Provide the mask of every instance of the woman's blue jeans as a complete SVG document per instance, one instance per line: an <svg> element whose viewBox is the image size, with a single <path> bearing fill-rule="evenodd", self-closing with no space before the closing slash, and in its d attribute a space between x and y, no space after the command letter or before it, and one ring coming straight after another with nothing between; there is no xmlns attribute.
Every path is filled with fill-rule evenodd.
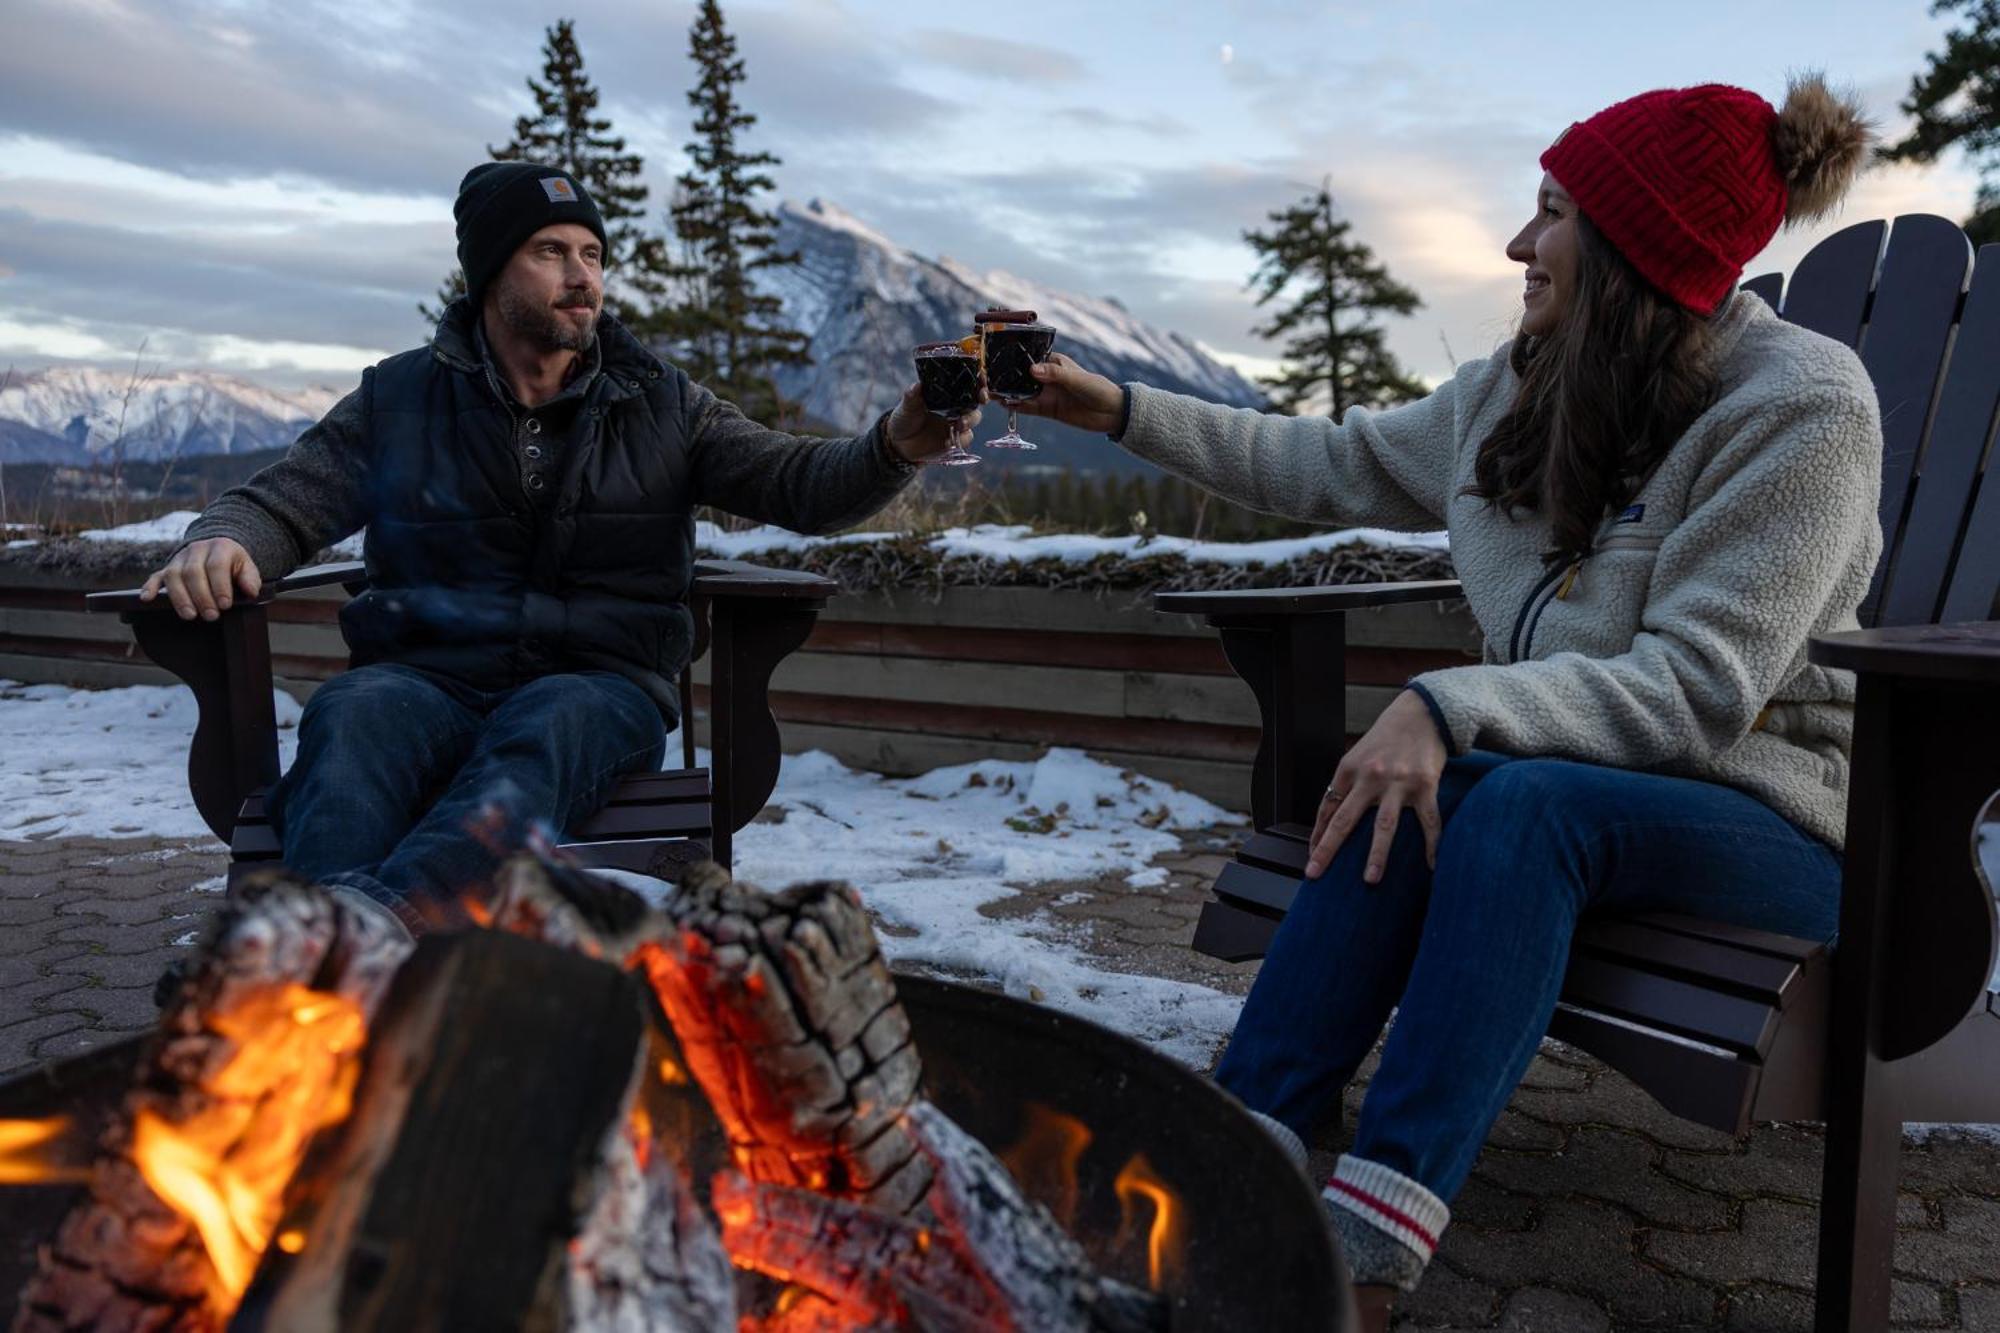
<svg viewBox="0 0 2000 1333"><path fill-rule="evenodd" d="M1351 1153L1412 1178L1446 1202L1454 1197L1549 1025L1579 918L1592 911L1673 911L1814 939L1832 939L1837 924L1841 869L1837 853L1746 793L1704 782L1566 761L1475 752L1448 761L1440 786L1441 833L1435 871L1427 867L1421 829L1406 811L1377 885L1361 880L1373 824L1365 819L1320 877L1304 883L1277 933L1215 1077L1248 1106L1281 1120L1304 1138L1332 1108L1394 1010L1395 1020L1365 1098Z"/></svg>
<svg viewBox="0 0 2000 1333"><path fill-rule="evenodd" d="M297 759L271 792L267 807L289 869L309 880L358 888L397 913L414 930L464 922L459 905L466 891L485 884L506 854L521 847L536 829L558 834L599 809L619 775L658 768L666 736L660 711L640 687L612 672L592 671L547 676L510 691L479 691L413 667L374 663L337 675L312 694L303 713Z"/></svg>

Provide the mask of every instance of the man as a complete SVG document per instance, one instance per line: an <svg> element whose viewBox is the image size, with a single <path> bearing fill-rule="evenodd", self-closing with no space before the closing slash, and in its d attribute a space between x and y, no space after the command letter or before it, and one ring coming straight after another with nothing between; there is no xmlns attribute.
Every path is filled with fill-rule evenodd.
<svg viewBox="0 0 2000 1333"><path fill-rule="evenodd" d="M463 891L491 874L498 850L538 824L564 830L600 807L619 775L657 768L677 707L675 680L691 654L692 510L705 504L803 532L833 531L871 516L906 484L920 462L971 432L928 415L915 387L867 433L846 440L797 437L762 428L644 348L602 308L605 226L586 190L570 173L526 162L477 165L462 180L454 210L467 296L448 307L430 345L382 361L278 462L217 499L188 530L186 543L144 587L146 601L164 590L181 617L209 619L362 526L371 587L340 613L354 668L319 688L303 713L298 756L266 802L289 867L349 898L386 908L413 932L458 920Z"/></svg>

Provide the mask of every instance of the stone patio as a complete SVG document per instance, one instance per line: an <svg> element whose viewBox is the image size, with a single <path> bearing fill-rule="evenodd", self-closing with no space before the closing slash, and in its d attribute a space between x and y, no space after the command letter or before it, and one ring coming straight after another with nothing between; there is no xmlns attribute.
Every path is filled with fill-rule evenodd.
<svg viewBox="0 0 2000 1333"><path fill-rule="evenodd" d="M1767 1126L1741 1142L1666 1116L1630 1083L1584 1056L1551 1049L1538 1058L1498 1125L1455 1209L1454 1223L1424 1286L1409 1303L1397 1327L1430 1330L1504 1329L1519 1333L1585 1333L1606 1328L1800 1330L1808 1328L1821 1140L1809 1127ZM74 839L36 843L0 842L0 1074L85 1050L151 1023L153 983L167 962L185 949L216 902L225 860L218 851L143 840ZM2000 1142L1953 1135L1905 1150L1893 1319L1896 1327L2000 1331ZM1046 909L1109 968L1172 976L1242 993L1255 968L1215 963L1186 948L1206 885L1225 859L1226 832L1192 833L1179 853L1158 862L1171 872L1165 889L1133 890L1122 880L1040 886L991 909L1000 914ZM1316 1144L1314 1171L1329 1171L1337 1142Z"/></svg>

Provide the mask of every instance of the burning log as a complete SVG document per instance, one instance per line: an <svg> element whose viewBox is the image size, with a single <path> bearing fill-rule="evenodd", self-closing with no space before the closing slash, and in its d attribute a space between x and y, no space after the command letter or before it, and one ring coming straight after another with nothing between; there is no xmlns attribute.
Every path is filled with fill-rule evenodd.
<svg viewBox="0 0 2000 1333"><path fill-rule="evenodd" d="M185 979L145 1053L123 1109L102 1140L87 1196L66 1218L17 1307L16 1333L99 1327L219 1329L276 1229L282 1192L314 1131L346 1114L367 1020L408 943L300 881L276 873L251 879L213 920L197 968Z"/></svg>
<svg viewBox="0 0 2000 1333"><path fill-rule="evenodd" d="M398 974L373 1028L353 1117L309 1159L288 1198L285 1226L301 1239L269 1254L237 1320L242 1328L310 1331L430 1328L633 1328L675 1333L734 1325L733 1277L719 1242L671 1162L654 1159L651 1138L634 1143L635 1097L649 1066L642 988L622 970L574 952L496 930L426 937Z"/></svg>
<svg viewBox="0 0 2000 1333"><path fill-rule="evenodd" d="M711 862L693 869L666 910L673 928L665 938L638 946L637 957L672 1025L692 1071L720 1117L739 1168L753 1181L810 1189L903 1215L921 1203L930 1187L931 1169L906 1118L921 1079L921 1064L887 966L856 892L844 883L812 883L769 895L735 884Z"/></svg>

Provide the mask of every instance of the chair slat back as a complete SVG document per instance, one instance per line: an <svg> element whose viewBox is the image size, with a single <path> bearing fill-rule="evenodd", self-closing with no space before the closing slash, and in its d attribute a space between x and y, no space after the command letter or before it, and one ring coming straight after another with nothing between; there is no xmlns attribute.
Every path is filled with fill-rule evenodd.
<svg viewBox="0 0 2000 1333"><path fill-rule="evenodd" d="M1799 263L1786 286L1782 312L1785 319L1858 349L1888 224L1880 219L1851 226L1818 243Z"/></svg>
<svg viewBox="0 0 2000 1333"><path fill-rule="evenodd" d="M1963 304L1903 531L1903 540L1885 586L1877 623L1887 625L1932 623L1939 619L1984 619L1991 613L2000 567L2000 500L1986 495L1983 534L1967 520L1976 516L1980 476L2000 401L2000 245L1984 247ZM1956 596L1964 614L1943 612ZM1988 549L1977 551L1982 534Z"/></svg>
<svg viewBox="0 0 2000 1333"><path fill-rule="evenodd" d="M1972 248L1961 230L1951 220L1931 215L1907 215L1894 220L1860 346L1861 357L1875 385L1882 418L1884 457L1879 513L1885 540L1883 554L1859 613L1862 625L1925 623L1934 615L1941 580L1968 492L1963 485L1942 499L1953 511L1950 523L1933 535L1945 545L1941 555L1926 541L1926 560L1938 570L1927 579L1912 576L1905 591L1893 600L1901 618L1889 614L1888 586L1899 579L1900 556L1913 531L1904 522L1921 459L1927 474L1926 440L1955 320L1972 266Z"/></svg>
<svg viewBox="0 0 2000 1333"><path fill-rule="evenodd" d="M1775 313L1781 308L1781 300L1784 278L1783 273L1767 273L1745 282L1741 285L1741 289L1760 296Z"/></svg>

